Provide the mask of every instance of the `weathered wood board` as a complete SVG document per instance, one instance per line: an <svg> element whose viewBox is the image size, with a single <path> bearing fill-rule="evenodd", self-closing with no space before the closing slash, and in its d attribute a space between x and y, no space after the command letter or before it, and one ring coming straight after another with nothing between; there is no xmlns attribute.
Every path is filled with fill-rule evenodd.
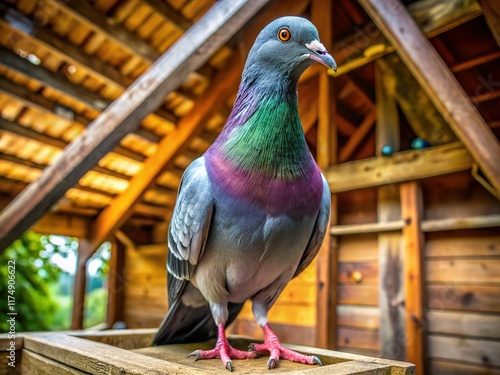
<svg viewBox="0 0 500 375"><path fill-rule="evenodd" d="M121 331L42 333L25 334L22 340L19 340L19 360L23 356L23 365L18 368L20 374L44 374L51 375L68 374L72 375L83 374L126 374L130 375L175 373L180 375L185 374L217 374L224 370L219 359L196 361L186 356L196 349L212 349L215 341L202 343L153 347L141 347L146 340L150 340L154 330L123 330ZM317 355L324 363L323 367L293 363L282 359L279 367L272 371L278 373L301 374L348 374L370 375L380 374L415 375L415 367L411 364L337 352L302 346L288 345L286 346L306 354ZM236 372L242 374L268 373L267 364L268 359L266 355L253 360L232 360ZM248 338L237 336L230 336L229 340L234 347L245 350L251 342ZM111 343L131 349L127 350L111 345L103 344L105 342ZM14 372L2 372L8 374Z"/></svg>

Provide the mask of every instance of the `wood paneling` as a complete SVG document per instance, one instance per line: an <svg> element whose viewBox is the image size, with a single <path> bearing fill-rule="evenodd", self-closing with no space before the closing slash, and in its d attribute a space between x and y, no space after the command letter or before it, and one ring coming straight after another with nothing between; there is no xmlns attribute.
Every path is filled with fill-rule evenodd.
<svg viewBox="0 0 500 375"><path fill-rule="evenodd" d="M454 310L466 311L491 312L500 313L500 286L482 286L460 285L442 285L432 284L427 286L427 304L430 309L445 310L451 309Z"/></svg>
<svg viewBox="0 0 500 375"><path fill-rule="evenodd" d="M445 334L459 336L468 336L488 338L500 340L500 314L473 313L439 310L430 310L427 314L426 319L428 332L438 334Z"/></svg>

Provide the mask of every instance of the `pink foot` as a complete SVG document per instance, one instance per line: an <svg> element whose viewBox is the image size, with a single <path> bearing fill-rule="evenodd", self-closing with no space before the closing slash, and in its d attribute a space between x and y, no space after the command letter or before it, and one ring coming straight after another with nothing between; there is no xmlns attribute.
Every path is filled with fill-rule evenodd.
<svg viewBox="0 0 500 375"><path fill-rule="evenodd" d="M196 361L200 359L209 359L220 358L223 363L225 368L231 372L233 371L233 368L231 358L238 359L256 358L259 354L255 351L243 351L233 348L229 343L226 338L224 325L220 324L218 327L218 337L215 348L210 350L197 350L192 353L187 357L194 356Z"/></svg>
<svg viewBox="0 0 500 375"><path fill-rule="evenodd" d="M307 364L317 364L322 366L322 362L318 357L305 355L284 347L280 343L278 338L269 325L267 324L261 328L263 328L265 339L263 344L251 344L249 349L259 352L270 352L270 357L267 363L268 369L272 369L278 366L280 357L281 358L296 362Z"/></svg>

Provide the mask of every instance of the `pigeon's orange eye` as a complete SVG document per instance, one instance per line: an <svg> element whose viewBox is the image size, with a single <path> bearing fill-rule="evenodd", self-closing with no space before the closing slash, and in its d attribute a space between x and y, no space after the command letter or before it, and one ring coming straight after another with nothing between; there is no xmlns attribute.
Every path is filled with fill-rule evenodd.
<svg viewBox="0 0 500 375"><path fill-rule="evenodd" d="M291 36L291 34L288 28L281 28L278 32L278 37L280 40L285 42L289 40Z"/></svg>

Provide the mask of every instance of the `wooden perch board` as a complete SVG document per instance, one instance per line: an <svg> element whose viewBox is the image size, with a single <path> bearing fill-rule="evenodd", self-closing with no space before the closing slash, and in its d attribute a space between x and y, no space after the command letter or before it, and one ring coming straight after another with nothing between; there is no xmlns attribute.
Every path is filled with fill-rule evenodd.
<svg viewBox="0 0 500 375"><path fill-rule="evenodd" d="M39 179L27 187L0 215L0 250L4 249L27 229L51 207L72 186L128 133L136 128L142 119L157 108L167 94L179 86L189 73L197 69L253 15L269 0L250 1L246 0L228 1L220 0L163 55L133 84L94 121L83 135L69 145L58 160L43 172Z"/></svg>

